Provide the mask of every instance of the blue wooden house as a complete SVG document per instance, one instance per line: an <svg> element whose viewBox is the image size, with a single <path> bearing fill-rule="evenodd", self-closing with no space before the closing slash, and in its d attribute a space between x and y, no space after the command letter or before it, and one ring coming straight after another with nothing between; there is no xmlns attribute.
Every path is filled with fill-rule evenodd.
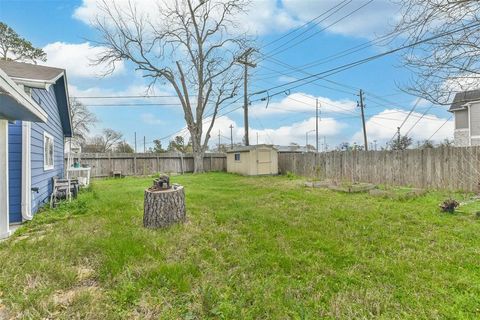
<svg viewBox="0 0 480 320"><path fill-rule="evenodd" d="M49 67L11 61L0 61L0 74L4 79L4 87L0 86L0 120L6 126L6 149L0 149L0 156L7 161L6 177L0 177L0 182L6 182L3 197L7 199L7 204L0 202L0 218L5 222L5 214L8 218L8 224L16 223L31 219L33 215L41 206L47 202L52 191L53 184L52 177L63 177L64 171L64 138L72 136L72 129L66 75L63 69ZM29 106L34 112L25 112L25 106ZM2 198L2 187L0 187L0 201ZM2 136L0 132L0 145L2 140ZM2 233L0 222L0 238ZM0 172L2 168L0 159ZM8 233L8 229L3 233Z"/></svg>

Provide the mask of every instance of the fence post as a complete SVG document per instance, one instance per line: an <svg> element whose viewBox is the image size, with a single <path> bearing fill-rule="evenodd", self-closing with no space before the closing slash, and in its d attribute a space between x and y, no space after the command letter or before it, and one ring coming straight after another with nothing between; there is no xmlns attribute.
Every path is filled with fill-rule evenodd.
<svg viewBox="0 0 480 320"><path fill-rule="evenodd" d="M137 169L136 156L138 154L134 153L133 164L133 168L134 170L133 175L136 176Z"/></svg>
<svg viewBox="0 0 480 320"><path fill-rule="evenodd" d="M183 176L184 172L184 164L183 157L183 153L180 153L180 161L181 173Z"/></svg>

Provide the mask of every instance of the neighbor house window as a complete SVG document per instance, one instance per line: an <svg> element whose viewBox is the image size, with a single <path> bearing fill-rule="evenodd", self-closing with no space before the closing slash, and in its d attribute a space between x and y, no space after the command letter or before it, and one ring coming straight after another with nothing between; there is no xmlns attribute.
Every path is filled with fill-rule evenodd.
<svg viewBox="0 0 480 320"><path fill-rule="evenodd" d="M240 153L235 153L234 156L235 161L240 161Z"/></svg>
<svg viewBox="0 0 480 320"><path fill-rule="evenodd" d="M53 136L45 132L44 135L44 170L49 170L54 168L54 141Z"/></svg>

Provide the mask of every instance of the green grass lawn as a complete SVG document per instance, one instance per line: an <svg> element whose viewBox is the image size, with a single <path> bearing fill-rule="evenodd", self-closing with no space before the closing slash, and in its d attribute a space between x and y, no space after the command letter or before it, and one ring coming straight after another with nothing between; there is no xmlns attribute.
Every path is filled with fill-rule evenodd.
<svg viewBox="0 0 480 320"><path fill-rule="evenodd" d="M162 230L147 230L142 227L143 189L151 184L151 178L134 178L94 181L92 188L82 193L77 200L56 210L45 210L8 240L0 243L0 317L15 316L21 319L202 319L209 318L242 319L403 318L428 319L463 318L478 319L480 315L480 222L473 213L475 203L454 214L439 213L438 204L448 195L432 192L415 199L393 200L361 194L344 194L323 189L303 188L301 179L282 177L243 177L222 173L176 176L171 179L186 186L188 222Z"/></svg>

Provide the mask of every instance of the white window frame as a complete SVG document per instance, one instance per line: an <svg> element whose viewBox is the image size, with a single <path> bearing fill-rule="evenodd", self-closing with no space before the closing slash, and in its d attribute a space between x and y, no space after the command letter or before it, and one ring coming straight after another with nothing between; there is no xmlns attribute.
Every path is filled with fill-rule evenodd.
<svg viewBox="0 0 480 320"><path fill-rule="evenodd" d="M239 162L241 161L241 153L237 152L238 153L234 153L234 161ZM236 159L237 157L238 154L238 160Z"/></svg>
<svg viewBox="0 0 480 320"><path fill-rule="evenodd" d="M43 147L43 153L44 167L44 171L46 171L54 169L54 162L55 152L54 143L54 139L52 135L46 132L44 132ZM52 161L51 165L48 165L47 162L47 149L46 151L47 143L47 138L51 140L52 142Z"/></svg>

